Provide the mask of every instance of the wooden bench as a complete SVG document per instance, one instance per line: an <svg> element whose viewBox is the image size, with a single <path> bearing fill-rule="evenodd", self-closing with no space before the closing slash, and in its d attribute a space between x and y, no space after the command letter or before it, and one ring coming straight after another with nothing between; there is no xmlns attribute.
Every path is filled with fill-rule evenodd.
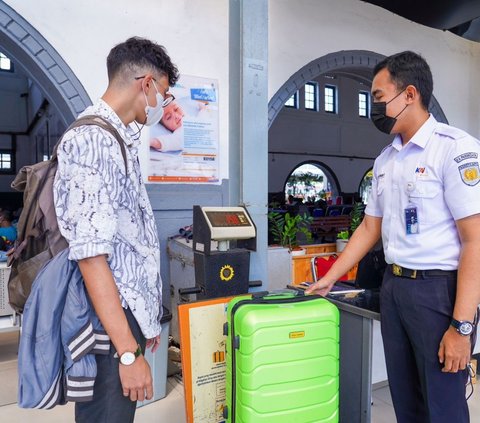
<svg viewBox="0 0 480 423"><path fill-rule="evenodd" d="M317 217L313 219L310 225L310 229L314 238L317 239L323 239L326 237L336 237L337 233L343 230L348 230L350 227L351 217L348 215L338 215L340 216L335 216Z"/></svg>

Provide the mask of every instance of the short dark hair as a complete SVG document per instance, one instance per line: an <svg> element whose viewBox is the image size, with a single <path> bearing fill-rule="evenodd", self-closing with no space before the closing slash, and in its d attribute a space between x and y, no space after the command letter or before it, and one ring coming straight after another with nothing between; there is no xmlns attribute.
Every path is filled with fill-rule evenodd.
<svg viewBox="0 0 480 423"><path fill-rule="evenodd" d="M131 71L135 72L137 68L149 68L153 71L155 70L168 77L170 87L175 85L179 77L178 69L172 62L164 47L147 39L136 37L131 37L124 42L117 45L111 50L107 58L107 67L108 77L110 82L120 75L121 73Z"/></svg>
<svg viewBox="0 0 480 423"><path fill-rule="evenodd" d="M425 59L420 55L411 51L405 51L400 53L387 57L376 65L373 72L373 76L385 68L389 71L392 82L396 85L399 90L403 90L409 85L414 85L420 94L422 104L427 111L430 102L433 90L433 77L429 66Z"/></svg>

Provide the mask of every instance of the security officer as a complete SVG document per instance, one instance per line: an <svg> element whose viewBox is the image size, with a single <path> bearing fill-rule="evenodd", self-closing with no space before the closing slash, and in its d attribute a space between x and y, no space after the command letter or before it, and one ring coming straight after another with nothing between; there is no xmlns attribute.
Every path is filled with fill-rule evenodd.
<svg viewBox="0 0 480 423"><path fill-rule="evenodd" d="M425 60L417 54L407 51L386 58L375 66L372 93L371 120L380 131L396 135L392 143L384 149L375 162L372 190L361 226L357 229L335 266L320 280L311 286L307 292L326 295L336 280L362 258L381 236L388 265L381 289L381 323L390 389L398 422L469 422L469 414L465 394L472 340L476 327L477 306L480 302L480 142L465 132L438 122L427 112L434 85L431 72Z"/></svg>

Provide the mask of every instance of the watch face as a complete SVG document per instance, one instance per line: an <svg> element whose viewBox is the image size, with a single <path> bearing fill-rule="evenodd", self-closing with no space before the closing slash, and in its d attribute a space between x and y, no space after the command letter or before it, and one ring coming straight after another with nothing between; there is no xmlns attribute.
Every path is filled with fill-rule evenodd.
<svg viewBox="0 0 480 423"><path fill-rule="evenodd" d="M473 325L469 322L462 322L459 328L459 332L463 335L469 335L472 333L473 329Z"/></svg>
<svg viewBox="0 0 480 423"><path fill-rule="evenodd" d="M135 359L135 354L131 352L126 352L122 354L120 358L120 362L124 365L130 365L134 363Z"/></svg>

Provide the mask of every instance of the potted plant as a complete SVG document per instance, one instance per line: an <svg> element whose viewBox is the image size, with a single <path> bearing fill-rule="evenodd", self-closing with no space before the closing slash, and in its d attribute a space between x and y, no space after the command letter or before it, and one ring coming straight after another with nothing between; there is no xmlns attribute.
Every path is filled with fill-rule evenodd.
<svg viewBox="0 0 480 423"><path fill-rule="evenodd" d="M338 253L342 252L345 248L348 242L349 238L349 231L347 230L342 230L344 231L340 231L337 235L336 244L336 249L337 253Z"/></svg>
<svg viewBox="0 0 480 423"><path fill-rule="evenodd" d="M305 214L292 216L288 212L284 214L275 212L268 213L268 217L270 224L270 230L275 242L288 249L293 255L298 254L294 251L300 251L304 254L304 250L299 247L298 238L298 234L303 234L308 242L312 239L312 237L309 226L313 218Z"/></svg>
<svg viewBox="0 0 480 423"><path fill-rule="evenodd" d="M337 235L336 246L337 252L342 252L345 248L347 244L349 239L354 232L360 225L363 219L363 203L354 203L352 211L350 214L351 218L349 230L340 231Z"/></svg>

